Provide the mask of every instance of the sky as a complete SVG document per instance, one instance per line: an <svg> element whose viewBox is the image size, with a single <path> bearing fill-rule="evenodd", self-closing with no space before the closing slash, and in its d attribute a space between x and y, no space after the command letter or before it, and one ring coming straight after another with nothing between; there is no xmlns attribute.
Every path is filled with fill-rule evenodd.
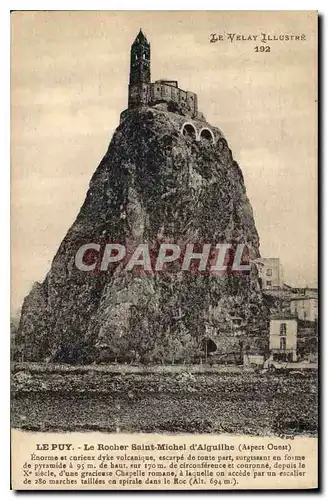
<svg viewBox="0 0 328 500"><path fill-rule="evenodd" d="M178 80L180 88L198 93L198 107L209 123L223 131L236 160L243 171L248 196L253 208L256 226L260 237L260 250L262 257L279 257L283 266L285 282L294 286L317 286L317 65L316 15L312 12L213 12L113 12L107 11L43 12L12 12L11 79L11 156L12 312L19 310L34 281L42 281L63 238L76 217L85 197L90 179L105 153L119 120L120 112L127 108L130 47L141 27L151 45L151 72L153 81L161 78ZM261 33L276 35L305 35L305 40L289 40L261 43ZM258 36L256 41L228 40L229 34ZM209 42L211 33L221 34L223 39L214 44ZM270 52L256 52L255 46L270 45Z"/></svg>

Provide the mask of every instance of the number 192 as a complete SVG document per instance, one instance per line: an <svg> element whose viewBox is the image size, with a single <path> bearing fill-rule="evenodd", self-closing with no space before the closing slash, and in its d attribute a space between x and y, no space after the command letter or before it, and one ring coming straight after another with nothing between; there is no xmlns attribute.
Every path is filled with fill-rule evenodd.
<svg viewBox="0 0 328 500"><path fill-rule="evenodd" d="M270 46L266 46L262 45L260 46L255 46L254 50L256 51L254 52L270 52L271 50Z"/></svg>

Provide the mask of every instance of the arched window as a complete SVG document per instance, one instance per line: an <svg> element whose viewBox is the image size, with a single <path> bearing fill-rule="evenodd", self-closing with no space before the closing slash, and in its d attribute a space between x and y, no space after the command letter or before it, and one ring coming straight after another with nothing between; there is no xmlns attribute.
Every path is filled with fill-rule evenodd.
<svg viewBox="0 0 328 500"><path fill-rule="evenodd" d="M204 140L205 142L209 142L214 143L214 136L211 130L207 128L202 128L200 132L199 137L200 140Z"/></svg>
<svg viewBox="0 0 328 500"><path fill-rule="evenodd" d="M280 340L280 350L286 350L286 337L281 337Z"/></svg>
<svg viewBox="0 0 328 500"><path fill-rule="evenodd" d="M286 323L281 323L280 326L280 336L286 336L287 328L287 327Z"/></svg>
<svg viewBox="0 0 328 500"><path fill-rule="evenodd" d="M182 135L186 136L191 137L194 139L198 138L197 137L197 132L195 127L192 123L188 122L184 123L181 129L181 131Z"/></svg>

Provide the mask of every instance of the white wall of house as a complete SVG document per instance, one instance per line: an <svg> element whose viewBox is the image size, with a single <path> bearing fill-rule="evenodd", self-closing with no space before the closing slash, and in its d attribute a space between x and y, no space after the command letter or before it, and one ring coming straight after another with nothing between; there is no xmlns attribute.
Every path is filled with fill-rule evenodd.
<svg viewBox="0 0 328 500"><path fill-rule="evenodd" d="M262 281L262 289L270 289L283 286L283 271L280 262L279 258L261 258L256 260L256 264L258 269L259 277Z"/></svg>
<svg viewBox="0 0 328 500"><path fill-rule="evenodd" d="M294 300L292 298L291 303L290 310L292 314L296 314L299 319L310 321L315 321L318 317L318 302L317 298L308 297L304 296L304 298L298 298Z"/></svg>
<svg viewBox="0 0 328 500"><path fill-rule="evenodd" d="M296 353L297 345L297 319L270 319L270 335L269 344L270 350L274 350L284 352L291 351Z"/></svg>

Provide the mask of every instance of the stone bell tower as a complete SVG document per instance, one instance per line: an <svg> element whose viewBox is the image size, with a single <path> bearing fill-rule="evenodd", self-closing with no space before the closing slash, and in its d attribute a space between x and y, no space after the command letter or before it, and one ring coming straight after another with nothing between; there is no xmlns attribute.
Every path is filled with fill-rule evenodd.
<svg viewBox="0 0 328 500"><path fill-rule="evenodd" d="M149 98L151 76L150 73L150 45L141 29L140 30L134 42L131 47L130 72L128 108L131 108L148 102Z"/></svg>

